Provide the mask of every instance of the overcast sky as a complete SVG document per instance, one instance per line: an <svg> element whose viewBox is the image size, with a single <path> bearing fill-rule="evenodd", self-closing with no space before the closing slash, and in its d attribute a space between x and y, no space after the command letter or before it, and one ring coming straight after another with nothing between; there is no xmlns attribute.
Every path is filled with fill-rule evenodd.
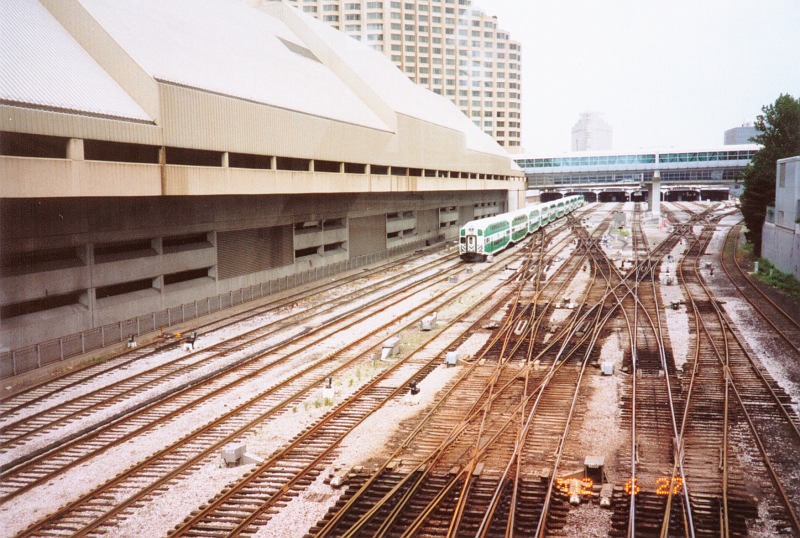
<svg viewBox="0 0 800 538"><path fill-rule="evenodd" d="M800 99L800 0L473 0L473 5L498 18L498 25L522 44L522 145L528 153L570 151L570 131L581 111L599 111L613 129L613 150L625 150L663 146L721 146L725 130L755 120L763 105L772 104L782 92Z"/></svg>

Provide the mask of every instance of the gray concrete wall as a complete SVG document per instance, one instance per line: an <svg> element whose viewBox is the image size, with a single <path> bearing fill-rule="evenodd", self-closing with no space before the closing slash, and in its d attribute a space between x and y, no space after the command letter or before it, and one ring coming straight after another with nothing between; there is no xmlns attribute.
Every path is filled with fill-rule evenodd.
<svg viewBox="0 0 800 538"><path fill-rule="evenodd" d="M769 223L765 223L762 232L762 256L767 259L779 270L785 273L792 274L800 281L800 233Z"/></svg>
<svg viewBox="0 0 800 538"><path fill-rule="evenodd" d="M762 256L768 259L776 268L785 273L793 274L796 278L800 279L800 221L800 187L800 155L789 158L778 160L776 167L776 195L774 207L768 208L768 214L762 232Z"/></svg>
<svg viewBox="0 0 800 538"><path fill-rule="evenodd" d="M23 254L37 253L37 260L46 260L49 252L66 252L68 266L48 270L45 265L20 267L0 277L0 304L10 312L25 302L40 303L53 296L70 295L71 304L45 308L26 314L12 313L3 320L0 336L5 347L12 350L184 304L330 266L341 266L350 260L347 225L320 232L299 232L294 238L294 249L321 246L317 255L305 256L288 265L221 280L217 276L216 232L284 225L305 221L347 218L405 212L402 218L393 220L389 229L414 230L387 242L387 249L422 244L439 236L439 230L419 232L417 214L433 215L443 207L456 207L459 214L473 214L475 204L505 205L506 191L487 192L362 195L147 198L117 199L2 200L0 210L0 231L4 239L2 246L4 261ZM112 245L126 241L141 241L145 248L127 254L123 259L98 261L94 254L98 245ZM164 252L164 240L190 234L208 239L182 250ZM105 297L96 295L100 288L134 282L144 287ZM198 274L181 282L165 285L164 276L196 270ZM322 245L343 241L343 248L324 252ZM43 219L38 227L25 216Z"/></svg>

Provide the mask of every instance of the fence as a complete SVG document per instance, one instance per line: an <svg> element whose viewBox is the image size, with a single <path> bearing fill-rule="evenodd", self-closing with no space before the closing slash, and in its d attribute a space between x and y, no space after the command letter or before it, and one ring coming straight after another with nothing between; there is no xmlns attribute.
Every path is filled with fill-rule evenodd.
<svg viewBox="0 0 800 538"><path fill-rule="evenodd" d="M189 303L50 340L0 354L0 377L4 378L17 375L85 353L123 342L133 335L137 337L160 329L167 328L216 312L295 287L379 261L423 246L425 242L419 241L345 261L339 262L210 297Z"/></svg>

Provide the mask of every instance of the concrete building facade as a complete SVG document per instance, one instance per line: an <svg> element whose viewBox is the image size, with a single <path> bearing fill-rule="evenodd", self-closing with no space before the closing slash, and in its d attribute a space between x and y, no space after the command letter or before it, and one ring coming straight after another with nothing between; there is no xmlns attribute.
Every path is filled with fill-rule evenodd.
<svg viewBox="0 0 800 538"><path fill-rule="evenodd" d="M0 80L0 340L0 376L13 375L283 289L455 236L461 222L501 212L524 204L524 177L506 152L445 99L412 83L380 54L288 6L277 2L260 8L219 0L142 0L120 3L109 0L8 0Z"/></svg>
<svg viewBox="0 0 800 538"><path fill-rule="evenodd" d="M610 125L603 119L599 113L593 112L585 112L580 114L579 119L573 127L571 131L571 151L612 150L612 145L613 131Z"/></svg>
<svg viewBox="0 0 800 538"><path fill-rule="evenodd" d="M511 40L509 34L498 26L497 18L471 7L471 0L414 0L392 1L314 0L288 0L290 4L355 38L384 54L413 81L453 102L480 128L510 152L519 152L521 139L521 48L519 43Z"/></svg>
<svg viewBox="0 0 800 538"><path fill-rule="evenodd" d="M794 157L778 160L776 172L776 193L774 206L768 207L762 233L762 256L768 259L777 268L782 272L791 274L800 280L800 155Z"/></svg>

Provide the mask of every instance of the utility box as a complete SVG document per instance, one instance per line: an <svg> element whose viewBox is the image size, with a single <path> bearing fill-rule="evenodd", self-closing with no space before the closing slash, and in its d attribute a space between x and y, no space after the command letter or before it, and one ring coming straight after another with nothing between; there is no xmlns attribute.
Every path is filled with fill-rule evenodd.
<svg viewBox="0 0 800 538"><path fill-rule="evenodd" d="M456 366L458 359L458 352L456 351L448 351L446 354L446 363L447 367L449 367Z"/></svg>
<svg viewBox="0 0 800 538"><path fill-rule="evenodd" d="M428 316L423 317L420 323L420 327L422 331L428 331L436 329L437 313L435 312Z"/></svg>
<svg viewBox="0 0 800 538"><path fill-rule="evenodd" d="M383 360L389 357L395 356L399 353L400 345L400 337L393 337L386 340L383 344L382 348L381 359Z"/></svg>
<svg viewBox="0 0 800 538"><path fill-rule="evenodd" d="M600 363L601 374L605 376L612 376L614 373L614 369L615 367L613 362L609 361L604 361Z"/></svg>
<svg viewBox="0 0 800 538"><path fill-rule="evenodd" d="M227 467L232 467L238 465L238 464L246 452L246 446L242 443L230 443L221 448L221 455Z"/></svg>
<svg viewBox="0 0 800 538"><path fill-rule="evenodd" d="M602 484L604 481L604 456L590 455L585 457L584 466L584 476L592 480L594 484Z"/></svg>

